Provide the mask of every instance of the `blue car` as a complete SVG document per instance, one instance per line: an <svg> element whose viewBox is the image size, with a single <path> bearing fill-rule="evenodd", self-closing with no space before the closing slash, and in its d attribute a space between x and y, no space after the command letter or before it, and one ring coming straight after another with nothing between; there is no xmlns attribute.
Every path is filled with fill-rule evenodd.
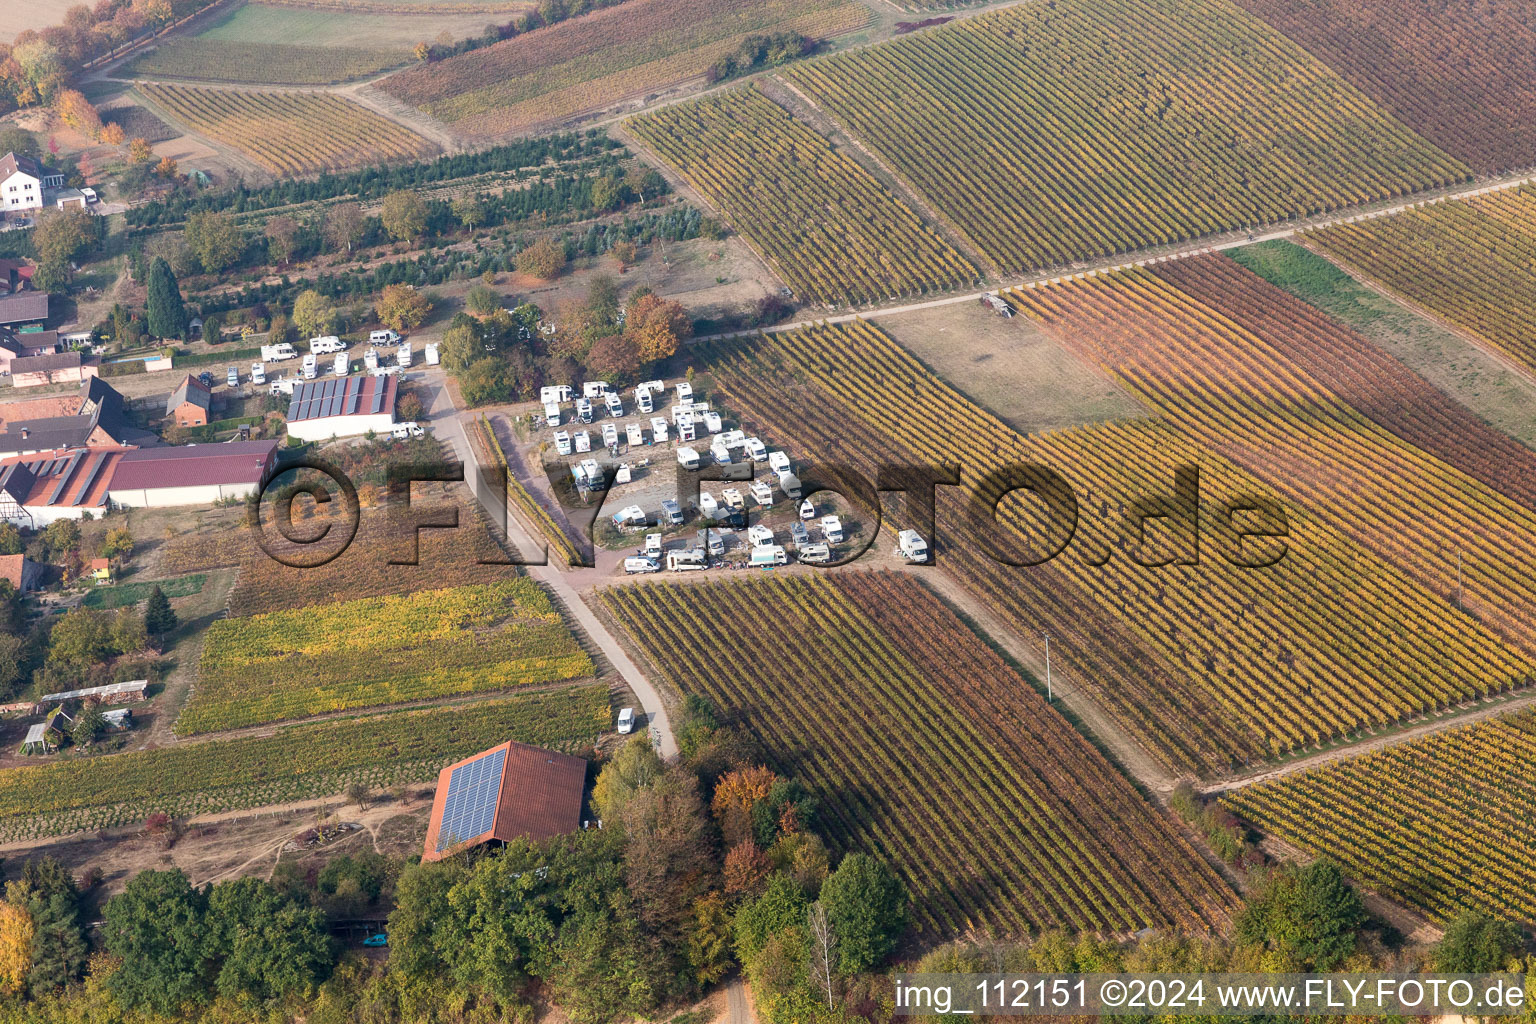
<svg viewBox="0 0 1536 1024"><path fill-rule="evenodd" d="M367 937L361 944L366 947L382 947L387 946L387 934L381 933Z"/></svg>

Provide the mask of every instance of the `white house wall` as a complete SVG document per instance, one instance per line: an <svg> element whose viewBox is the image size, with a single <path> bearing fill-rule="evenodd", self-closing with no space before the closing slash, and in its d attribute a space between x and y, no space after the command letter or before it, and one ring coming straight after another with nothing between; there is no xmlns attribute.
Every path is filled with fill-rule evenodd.
<svg viewBox="0 0 1536 1024"><path fill-rule="evenodd" d="M109 491L109 502L122 507L168 507L198 505L211 505L219 501L233 498L244 499L255 492L256 484L205 485Z"/></svg>
<svg viewBox="0 0 1536 1024"><path fill-rule="evenodd" d="M373 415L338 416L288 423L287 430L289 435L305 441L325 441L333 437L346 437L362 435L371 431L380 435L388 435L396 424L392 414L381 413Z"/></svg>

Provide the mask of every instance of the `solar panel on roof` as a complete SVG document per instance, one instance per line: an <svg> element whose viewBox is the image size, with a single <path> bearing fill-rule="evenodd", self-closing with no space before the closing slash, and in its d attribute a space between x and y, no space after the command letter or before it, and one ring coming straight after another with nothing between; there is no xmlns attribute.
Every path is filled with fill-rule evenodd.
<svg viewBox="0 0 1536 1024"><path fill-rule="evenodd" d="M72 475L73 469L84 453L78 452L68 460L68 465L61 474L58 482L50 493L45 504L51 506L57 504L63 496Z"/></svg>
<svg viewBox="0 0 1536 1024"><path fill-rule="evenodd" d="M436 852L485 834L492 829L499 799L507 752L503 749L498 749L454 769L450 776L437 838Z"/></svg>
<svg viewBox="0 0 1536 1024"><path fill-rule="evenodd" d="M371 414L377 414L383 411L387 388L381 379L375 386L373 392L371 402Z"/></svg>

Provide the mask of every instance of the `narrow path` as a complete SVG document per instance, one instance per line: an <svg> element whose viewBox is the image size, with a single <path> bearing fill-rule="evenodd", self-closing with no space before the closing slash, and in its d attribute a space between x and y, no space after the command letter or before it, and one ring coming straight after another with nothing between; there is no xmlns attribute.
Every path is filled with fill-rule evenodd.
<svg viewBox="0 0 1536 1024"><path fill-rule="evenodd" d="M647 726L654 731L662 758L672 758L677 752L677 745L661 695L607 627L591 610L567 577L551 561L541 565L525 565L531 578L545 585L565 604L579 625L637 697L645 714ZM468 473L479 479L480 468L460 415L447 388L439 386L428 414L438 437L452 448ZM475 492L492 521L503 528L517 550L525 552L539 551L545 546L524 531L520 522L512 515L505 495L498 501L475 486Z"/></svg>
<svg viewBox="0 0 1536 1024"><path fill-rule="evenodd" d="M756 1024L756 1019L751 1006L749 995L745 981L738 975L728 985L726 989L727 1003L726 1024Z"/></svg>
<svg viewBox="0 0 1536 1024"><path fill-rule="evenodd" d="M1295 760L1280 766L1261 769L1244 775L1206 782L1195 788L1204 795L1214 796L1317 768L1338 761L1389 748L1450 729L1468 725L1536 705L1536 690L1528 690L1521 694L1474 705L1468 710L1448 712L1413 725Z"/></svg>

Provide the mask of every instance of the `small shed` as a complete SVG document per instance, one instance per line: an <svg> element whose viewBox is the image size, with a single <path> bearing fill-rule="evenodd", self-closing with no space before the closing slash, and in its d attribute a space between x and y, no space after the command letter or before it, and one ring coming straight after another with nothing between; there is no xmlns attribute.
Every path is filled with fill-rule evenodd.
<svg viewBox="0 0 1536 1024"><path fill-rule="evenodd" d="M91 561L88 568L88 576L99 585L110 584L113 578L110 560L105 558L96 558Z"/></svg>

